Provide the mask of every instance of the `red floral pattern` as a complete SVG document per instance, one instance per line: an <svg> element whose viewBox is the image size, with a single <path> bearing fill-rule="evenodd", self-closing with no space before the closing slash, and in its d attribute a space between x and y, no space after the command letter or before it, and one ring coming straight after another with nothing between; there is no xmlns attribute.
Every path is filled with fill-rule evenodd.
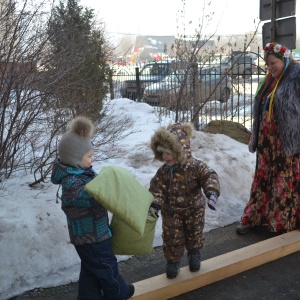
<svg viewBox="0 0 300 300"><path fill-rule="evenodd" d="M245 208L242 217L242 224L247 225L258 226L266 224L270 231L282 233L294 230L299 225L300 207L300 154L285 157L282 153L281 140L274 112L269 120L267 110L261 117L259 132L258 148L256 153L257 157L257 163L250 193L250 199ZM266 98L261 105L263 106Z"/></svg>

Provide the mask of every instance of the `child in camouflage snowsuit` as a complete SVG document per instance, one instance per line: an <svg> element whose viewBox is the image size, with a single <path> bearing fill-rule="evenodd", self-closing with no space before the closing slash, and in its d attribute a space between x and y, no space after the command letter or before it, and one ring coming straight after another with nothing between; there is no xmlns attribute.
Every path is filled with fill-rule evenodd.
<svg viewBox="0 0 300 300"><path fill-rule="evenodd" d="M161 209L162 221L162 227L163 247L164 255L167 261L166 274L168 278L176 278L179 272L179 265L184 253L186 246L190 271L195 272L199 270L201 261L200 251L203 247L203 243L204 239L203 235L206 199L208 197L208 206L214 210L217 203L217 199L220 193L219 179L217 173L203 162L194 158L191 153L190 143L193 127L191 123L176 123L165 128L163 127L158 129L151 138L151 148L154 154L154 158L165 163L158 170L155 176L151 179L149 191L153 194L154 200L150 208L150 213L157 214Z"/></svg>

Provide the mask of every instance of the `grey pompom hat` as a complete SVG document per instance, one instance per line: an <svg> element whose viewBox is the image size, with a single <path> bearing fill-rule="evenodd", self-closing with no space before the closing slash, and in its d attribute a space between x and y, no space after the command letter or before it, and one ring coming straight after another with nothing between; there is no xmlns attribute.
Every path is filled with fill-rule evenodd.
<svg viewBox="0 0 300 300"><path fill-rule="evenodd" d="M72 120L70 124L69 129L62 137L59 143L58 148L58 152L61 163L67 165L72 166L78 168L83 168L82 163L82 159L84 155L88 152L93 149L91 138L94 132L94 126L91 120L83 116L79 116Z"/></svg>

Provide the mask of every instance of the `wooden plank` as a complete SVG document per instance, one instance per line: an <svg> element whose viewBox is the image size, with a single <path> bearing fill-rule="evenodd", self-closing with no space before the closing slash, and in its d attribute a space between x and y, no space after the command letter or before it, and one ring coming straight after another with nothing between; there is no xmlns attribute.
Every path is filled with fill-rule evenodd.
<svg viewBox="0 0 300 300"><path fill-rule="evenodd" d="M177 278L173 279L167 279L165 274L163 274L134 283L135 289L135 293L132 299L141 300L149 300L158 299L162 300L177 296L202 287L264 264L288 255L295 252L300 251L300 230L295 230L248 246L201 262L201 268L199 272L194 273L190 272L188 266L181 268L180 272Z"/></svg>

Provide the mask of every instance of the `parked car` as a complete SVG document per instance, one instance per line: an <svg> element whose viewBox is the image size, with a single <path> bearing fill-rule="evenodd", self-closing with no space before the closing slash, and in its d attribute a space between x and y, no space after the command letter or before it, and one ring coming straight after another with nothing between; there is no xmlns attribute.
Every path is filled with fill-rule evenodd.
<svg viewBox="0 0 300 300"><path fill-rule="evenodd" d="M267 69L265 60L264 60L263 56L257 53L251 52L250 55L252 56L254 65L255 65L256 71L255 73L258 74L265 74L267 73Z"/></svg>
<svg viewBox="0 0 300 300"><path fill-rule="evenodd" d="M152 84L145 88L142 101L151 105L160 106L170 108L175 108L177 104L177 99L180 99L181 108L186 108L209 101L217 100L221 102L227 102L230 96L232 88L231 78L226 75L222 74L215 69L208 69L210 68L200 70L198 76L186 75L186 81L184 73L178 74L172 73L160 82ZM179 98L180 88L181 90L181 94Z"/></svg>
<svg viewBox="0 0 300 300"><path fill-rule="evenodd" d="M300 61L300 53L292 53L294 61L295 60L296 61Z"/></svg>
<svg viewBox="0 0 300 300"><path fill-rule="evenodd" d="M266 70L265 63L263 59L258 53L250 52L232 51L232 55L221 56L216 58L212 61L205 65L207 65L216 68L222 73L229 75L232 79L241 76L246 79L250 78L253 74L265 74Z"/></svg>
<svg viewBox="0 0 300 300"><path fill-rule="evenodd" d="M121 96L124 98L128 98L134 100L138 98L142 98L144 91L146 87L153 83L159 82L165 78L169 74L173 71L172 68L172 61L161 61L147 64L143 67L139 73L139 77L137 79L136 77L125 81L123 85L120 90Z"/></svg>

